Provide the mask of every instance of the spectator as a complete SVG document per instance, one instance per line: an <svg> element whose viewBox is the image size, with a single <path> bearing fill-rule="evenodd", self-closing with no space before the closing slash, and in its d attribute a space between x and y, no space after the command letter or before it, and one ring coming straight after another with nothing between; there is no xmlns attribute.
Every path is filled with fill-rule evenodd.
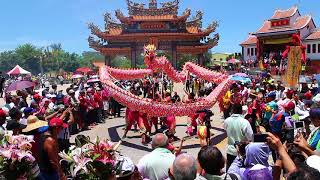
<svg viewBox="0 0 320 180"><path fill-rule="evenodd" d="M315 127L315 128L311 133L309 136L308 140L306 140L303 136L303 134L299 134L297 138L295 139L294 143L304 152L309 156L314 155L320 155L320 108L315 108L310 110L310 118L312 123Z"/></svg>
<svg viewBox="0 0 320 180"><path fill-rule="evenodd" d="M62 180L66 180L66 178L62 169L59 163L58 148L57 136L63 129L67 127L67 124L63 123L62 119L58 118L53 118L49 123L49 131L46 132L41 136L40 141L40 150L41 148L40 156L39 165L42 177L47 180L55 180L59 179Z"/></svg>
<svg viewBox="0 0 320 180"><path fill-rule="evenodd" d="M19 121L13 120L9 120L7 123L6 128L7 130L12 131L13 131L13 135L19 135L22 131L25 127L26 129L26 125L20 124Z"/></svg>
<svg viewBox="0 0 320 180"><path fill-rule="evenodd" d="M287 180L319 180L320 178L320 172L317 170L313 168L306 166L303 168L301 168L294 172L290 174L287 178Z"/></svg>
<svg viewBox="0 0 320 180"><path fill-rule="evenodd" d="M222 169L225 167L225 159L222 154L220 150L216 147L212 146L206 146L202 147L198 154L198 158L199 164L201 168L204 172L203 171L203 176L208 180L235 180L240 178L236 175L231 173L226 174Z"/></svg>
<svg viewBox="0 0 320 180"><path fill-rule="evenodd" d="M197 174L197 170L196 163L195 159L191 156L187 154L181 154L175 159L172 166L169 171L169 172L171 179L178 180L193 180L196 178Z"/></svg>
<svg viewBox="0 0 320 180"><path fill-rule="evenodd" d="M6 121L7 114L6 113L3 109L0 109L0 142L2 140L3 136L5 133L5 128L3 126Z"/></svg>
<svg viewBox="0 0 320 180"><path fill-rule="evenodd" d="M253 179L257 179L255 178L249 178L259 176L263 174L264 175L264 179L267 180L267 179L272 180L272 167L269 165L268 160L270 152L269 148L266 144L262 143L250 143L245 147L238 147L238 149L245 149L245 152L239 152L239 155L237 159L233 162L228 171L229 173L233 173L238 175L240 176L242 180Z"/></svg>
<svg viewBox="0 0 320 180"><path fill-rule="evenodd" d="M224 127L227 132L228 139L227 156L227 169L229 168L233 161L237 156L237 151L234 145L237 142L247 141L251 141L253 137L253 131L250 124L247 120L242 117L242 107L240 104L236 104L234 105L233 106L233 114L228 118L224 121Z"/></svg>
<svg viewBox="0 0 320 180"><path fill-rule="evenodd" d="M139 162L137 166L139 170L139 171L143 177L144 178L152 180L159 180L163 179L168 178L169 174L168 175L168 170L173 163L175 156L166 148L168 145L168 137L164 134L159 133L154 136L152 140L152 147L154 150L150 153L142 157Z"/></svg>

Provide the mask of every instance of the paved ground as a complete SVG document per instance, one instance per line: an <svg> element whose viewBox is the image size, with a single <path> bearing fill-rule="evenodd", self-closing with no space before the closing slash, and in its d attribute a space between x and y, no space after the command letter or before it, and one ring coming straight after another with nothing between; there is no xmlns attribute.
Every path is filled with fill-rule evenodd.
<svg viewBox="0 0 320 180"><path fill-rule="evenodd" d="M101 138L107 138L115 142L119 141L122 136L124 131L125 121L123 117L124 113L122 111L122 117L120 118L106 119L106 123L98 125L88 131L86 131L79 133L84 135L89 136L92 141L98 136ZM147 153L151 151L150 145L146 146L142 145L140 137L138 132L129 131L128 138L125 139L119 149L122 154L127 156L131 158L136 164L140 158ZM222 115L219 111L217 104L212 109L215 115L211 118L212 120L212 126L214 127L212 130L213 135L212 140L225 155L226 145L226 134L223 128L223 120L221 119ZM191 154L196 157L200 147L198 139L194 138L187 140L184 144L183 151ZM181 138L186 136L185 130L186 130L187 117L178 117L177 120L177 131L176 135ZM182 89L181 91L182 84L175 85L175 89L181 96ZM57 88L65 90L69 85L65 85L64 86L60 86ZM4 103L3 98L0 98L0 108ZM75 135L73 135L69 141L74 142ZM180 142L177 142L176 145L178 146Z"/></svg>

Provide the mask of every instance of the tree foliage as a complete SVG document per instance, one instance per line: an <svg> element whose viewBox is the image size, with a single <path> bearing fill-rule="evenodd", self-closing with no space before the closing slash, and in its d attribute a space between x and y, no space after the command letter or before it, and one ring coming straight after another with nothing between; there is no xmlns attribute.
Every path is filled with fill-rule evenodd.
<svg viewBox="0 0 320 180"><path fill-rule="evenodd" d="M31 44L24 44L19 46L15 50L0 52L0 71L6 72L10 70L17 65L19 65L33 74L37 74L41 72L41 59L42 63L44 72L50 72L54 71L56 72L61 71L70 72L74 72L77 68L85 66L92 67L92 61L97 60L102 60L105 58L97 52L84 52L80 55L75 53L71 53L64 50L61 44L53 44L49 46L40 48L35 46Z"/></svg>
<svg viewBox="0 0 320 180"><path fill-rule="evenodd" d="M41 72L41 63L45 74L47 72L59 72L63 71L68 72L74 72L77 68L82 67L92 67L93 61L104 61L105 60L104 56L97 52L86 51L81 54L73 53L68 52L63 49L62 45L58 43L59 44L52 44L46 47L37 47L31 44L24 44L20 45L14 50L0 52L0 71L7 72L17 65L19 65L33 74L37 74ZM123 68L131 68L131 61L129 58L122 56L115 56L111 61L111 66ZM181 69L184 64L189 61L197 62L196 61L198 57L190 54L178 54L178 68ZM141 54L137 59L137 68L145 68L144 60ZM158 56L164 55L170 60L172 59L171 54L169 54L164 51L159 51ZM205 59L205 64L210 61L211 53L212 52L204 53Z"/></svg>

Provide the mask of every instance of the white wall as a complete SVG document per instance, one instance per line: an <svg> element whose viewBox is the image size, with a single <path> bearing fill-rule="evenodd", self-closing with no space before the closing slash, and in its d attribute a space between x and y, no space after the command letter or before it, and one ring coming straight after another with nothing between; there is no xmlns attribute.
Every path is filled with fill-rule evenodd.
<svg viewBox="0 0 320 180"><path fill-rule="evenodd" d="M309 43L310 45L310 52L309 54L306 48L307 53L305 54L307 54L307 58L309 58L311 60L320 60L320 55L319 48L318 44L320 44L320 40L316 40L312 41L305 41L304 44L306 47L307 49ZM312 49L312 45L315 44L316 44L316 53L313 53Z"/></svg>
<svg viewBox="0 0 320 180"><path fill-rule="evenodd" d="M243 48L244 48L243 55L244 61L252 60L256 60L256 52L255 48L256 50L256 45L244 45ZM248 56L248 49L250 49L250 53ZM253 48L253 55L251 55L251 51Z"/></svg>

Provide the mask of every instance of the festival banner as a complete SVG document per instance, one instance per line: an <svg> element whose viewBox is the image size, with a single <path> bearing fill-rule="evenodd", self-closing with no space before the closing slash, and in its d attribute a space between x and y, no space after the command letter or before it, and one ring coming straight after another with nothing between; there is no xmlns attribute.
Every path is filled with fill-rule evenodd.
<svg viewBox="0 0 320 180"><path fill-rule="evenodd" d="M291 88L297 88L298 86L299 77L301 70L301 55L302 51L300 46L291 46L290 48L287 65L287 69L285 74L284 79L286 85Z"/></svg>

